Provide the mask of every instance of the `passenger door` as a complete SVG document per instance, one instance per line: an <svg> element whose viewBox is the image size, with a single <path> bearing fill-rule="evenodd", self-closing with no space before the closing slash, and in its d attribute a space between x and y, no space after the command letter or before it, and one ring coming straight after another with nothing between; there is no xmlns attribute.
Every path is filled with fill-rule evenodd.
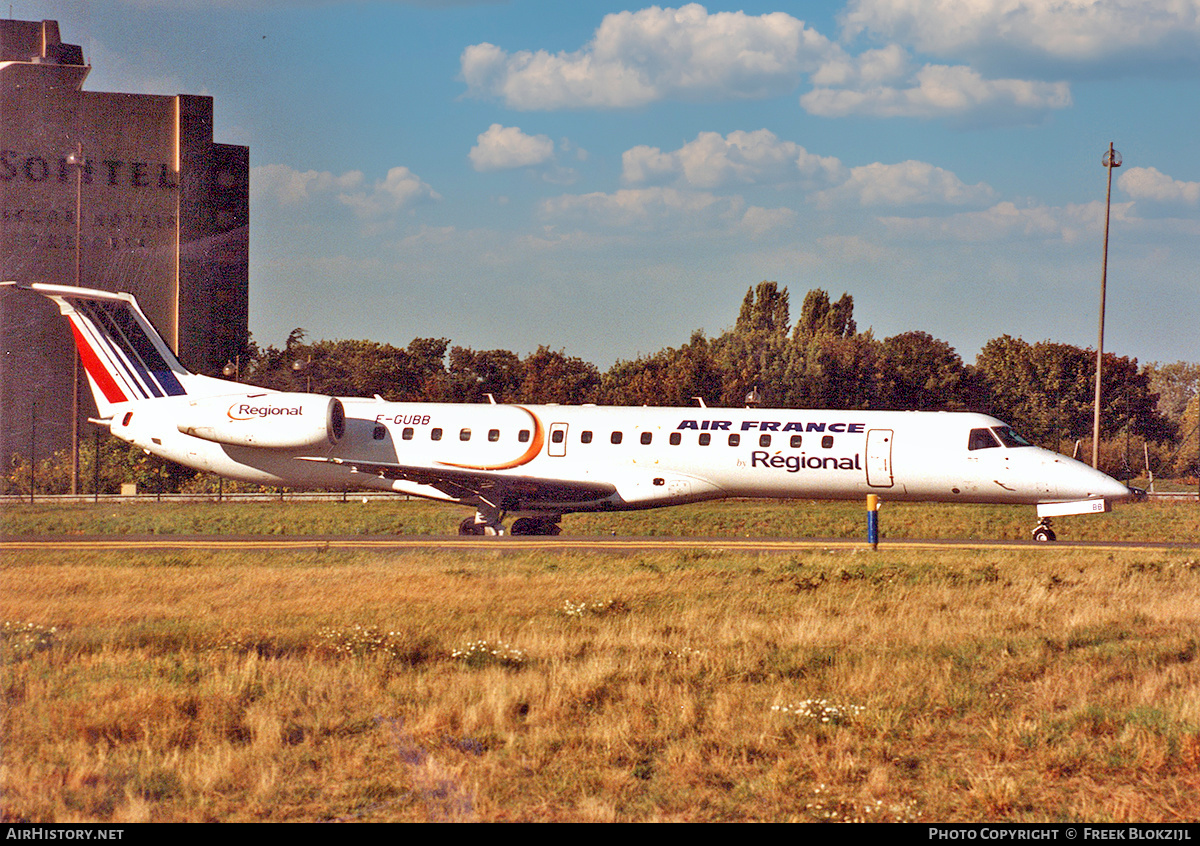
<svg viewBox="0 0 1200 846"><path fill-rule="evenodd" d="M882 488L891 488L894 482L892 467L892 444L894 433L891 429L874 429L868 431L866 447L866 473L868 486Z"/></svg>

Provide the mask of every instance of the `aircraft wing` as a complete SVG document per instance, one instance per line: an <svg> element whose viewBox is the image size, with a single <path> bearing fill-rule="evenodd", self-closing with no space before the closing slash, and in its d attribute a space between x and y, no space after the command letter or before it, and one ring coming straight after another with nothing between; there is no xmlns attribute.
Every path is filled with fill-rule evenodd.
<svg viewBox="0 0 1200 846"><path fill-rule="evenodd" d="M582 481L502 474L490 471L441 466L411 465L344 458L305 457L300 460L331 463L385 478L407 481L431 487L454 499L468 502L481 500L509 510L525 507L594 501L610 496L617 491L612 483Z"/></svg>

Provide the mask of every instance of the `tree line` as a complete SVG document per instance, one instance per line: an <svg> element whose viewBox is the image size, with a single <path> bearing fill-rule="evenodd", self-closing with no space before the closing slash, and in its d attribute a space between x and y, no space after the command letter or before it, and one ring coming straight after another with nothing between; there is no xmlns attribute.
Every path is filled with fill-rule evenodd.
<svg viewBox="0 0 1200 846"><path fill-rule="evenodd" d="M1091 443L1095 350L1047 341L1032 343L1005 334L986 343L973 364L965 363L951 345L919 330L879 339L857 327L849 293L834 301L824 289L809 290L793 323L788 289L766 280L746 290L734 327L711 339L698 329L684 345L616 363L603 372L592 363L542 345L524 358L509 350L475 350L438 338L416 338L406 348L360 340L306 342L304 330L294 329L283 348L250 346L243 372L244 381L271 388L356 396L378 396L393 401L496 402L673 406L743 406L751 396L765 407L804 408L980 411L1001 418L1039 444L1070 453L1078 440ZM1200 381L1200 363L1139 366L1137 360L1108 353L1104 355L1102 429L1105 465L1115 473L1142 468L1148 451L1157 474L1195 473L1196 396Z"/></svg>
<svg viewBox="0 0 1200 846"><path fill-rule="evenodd" d="M809 290L793 323L788 289L768 280L747 289L734 326L711 339L698 329L684 345L617 362L604 372L591 363L543 345L524 357L508 350L473 350L440 338L416 338L404 348L366 340L308 341L304 329L293 329L282 347L249 345L234 368L240 381L272 389L402 401L539 403L674 406L743 406L750 400L767 407L804 408L980 411L1003 419L1037 444L1065 453L1090 454L1095 364L1095 350L1047 341L1032 343L1004 334L985 343L973 364L964 363L952 346L921 331L904 332L881 340L857 328L849 293L833 301L825 290ZM1142 476L1147 462L1156 476L1196 476L1200 462L1197 453L1200 363L1140 364L1134 358L1104 354L1101 468L1122 479ZM20 491L21 469L13 467L6 484L11 493Z"/></svg>

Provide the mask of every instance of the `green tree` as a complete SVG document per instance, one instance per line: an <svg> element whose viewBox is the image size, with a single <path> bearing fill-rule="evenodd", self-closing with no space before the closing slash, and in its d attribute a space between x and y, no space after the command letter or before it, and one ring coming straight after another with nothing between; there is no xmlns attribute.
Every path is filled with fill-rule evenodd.
<svg viewBox="0 0 1200 846"><path fill-rule="evenodd" d="M521 399L520 392L523 379L523 364L516 354L507 350L477 351L462 347L451 347L448 374L451 400L457 402L486 402L489 394L498 402L513 402Z"/></svg>
<svg viewBox="0 0 1200 846"><path fill-rule="evenodd" d="M776 282L764 281L748 290L733 329L725 333L712 344L713 359L721 372L722 384L720 404L735 407L743 405L749 392L757 390L764 404L780 405L786 392L785 377L789 322L789 296L786 288L781 289Z"/></svg>
<svg viewBox="0 0 1200 846"><path fill-rule="evenodd" d="M689 343L679 348L669 348L651 356L641 357L631 361L618 361L603 375L600 396L601 403L617 405L685 406L694 404L694 398L699 397L709 404L720 403L722 381L721 372L711 354L709 343L701 331L696 331Z"/></svg>
<svg viewBox="0 0 1200 846"><path fill-rule="evenodd" d="M1095 352L1070 345L1046 342L1032 345L1006 335L986 343L977 358L975 368L990 393L992 413L1041 442L1052 442L1088 438L1092 433L1095 371ZM1104 359L1102 426L1101 437L1111 437L1123 431L1153 440L1169 438L1173 432L1169 422L1155 410L1156 397L1150 389L1148 375L1138 369L1136 360L1107 353Z"/></svg>
<svg viewBox="0 0 1200 846"><path fill-rule="evenodd" d="M1194 478L1200 477L1200 395L1193 395L1191 399L1182 413L1178 429L1179 435L1179 446L1177 451L1174 469L1177 474Z"/></svg>
<svg viewBox="0 0 1200 846"><path fill-rule="evenodd" d="M853 318L853 298L846 292L834 304L825 290L813 289L807 293L797 322L791 334L785 354L782 404L791 407L854 409L875 407L879 393L879 346L870 331L859 333Z"/></svg>
<svg viewBox="0 0 1200 846"><path fill-rule="evenodd" d="M979 407L984 402L978 380L966 367L957 353L949 344L921 331L910 331L885 339L879 347L880 393L878 407L909 410L967 410Z"/></svg>
<svg viewBox="0 0 1200 846"><path fill-rule="evenodd" d="M554 351L543 345L522 361L523 376L519 393L522 401L532 403L580 404L595 402L600 386L600 373L594 365L576 357L567 357L563 351Z"/></svg>
<svg viewBox="0 0 1200 846"><path fill-rule="evenodd" d="M448 389L444 362L448 339L417 338L406 349L365 340L334 340L305 344L303 329L291 332L283 350L267 346L243 373L243 382L282 391L309 391L322 394L353 397L381 396L388 401L438 400L444 397Z"/></svg>
<svg viewBox="0 0 1200 846"><path fill-rule="evenodd" d="M1150 380L1150 389L1159 396L1157 410L1173 422L1179 423L1184 411L1191 399L1200 393L1200 363L1179 361L1169 364L1150 363L1143 366Z"/></svg>

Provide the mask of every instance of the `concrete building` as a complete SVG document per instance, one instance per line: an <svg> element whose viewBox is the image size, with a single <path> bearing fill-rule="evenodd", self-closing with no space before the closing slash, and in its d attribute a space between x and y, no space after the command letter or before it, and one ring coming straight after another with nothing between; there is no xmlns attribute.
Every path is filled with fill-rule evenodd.
<svg viewBox="0 0 1200 846"><path fill-rule="evenodd" d="M213 100L207 96L169 96L83 91L89 69L80 46L62 43L57 22L0 20L0 279L77 285L134 293L150 319L189 368L213 374L242 351L248 338L248 147L213 143ZM13 453L28 454L34 437L39 457L71 445L73 347L66 324L42 298L10 290L0 295L0 457L6 468ZM95 414L86 388L80 396L80 416Z"/></svg>

